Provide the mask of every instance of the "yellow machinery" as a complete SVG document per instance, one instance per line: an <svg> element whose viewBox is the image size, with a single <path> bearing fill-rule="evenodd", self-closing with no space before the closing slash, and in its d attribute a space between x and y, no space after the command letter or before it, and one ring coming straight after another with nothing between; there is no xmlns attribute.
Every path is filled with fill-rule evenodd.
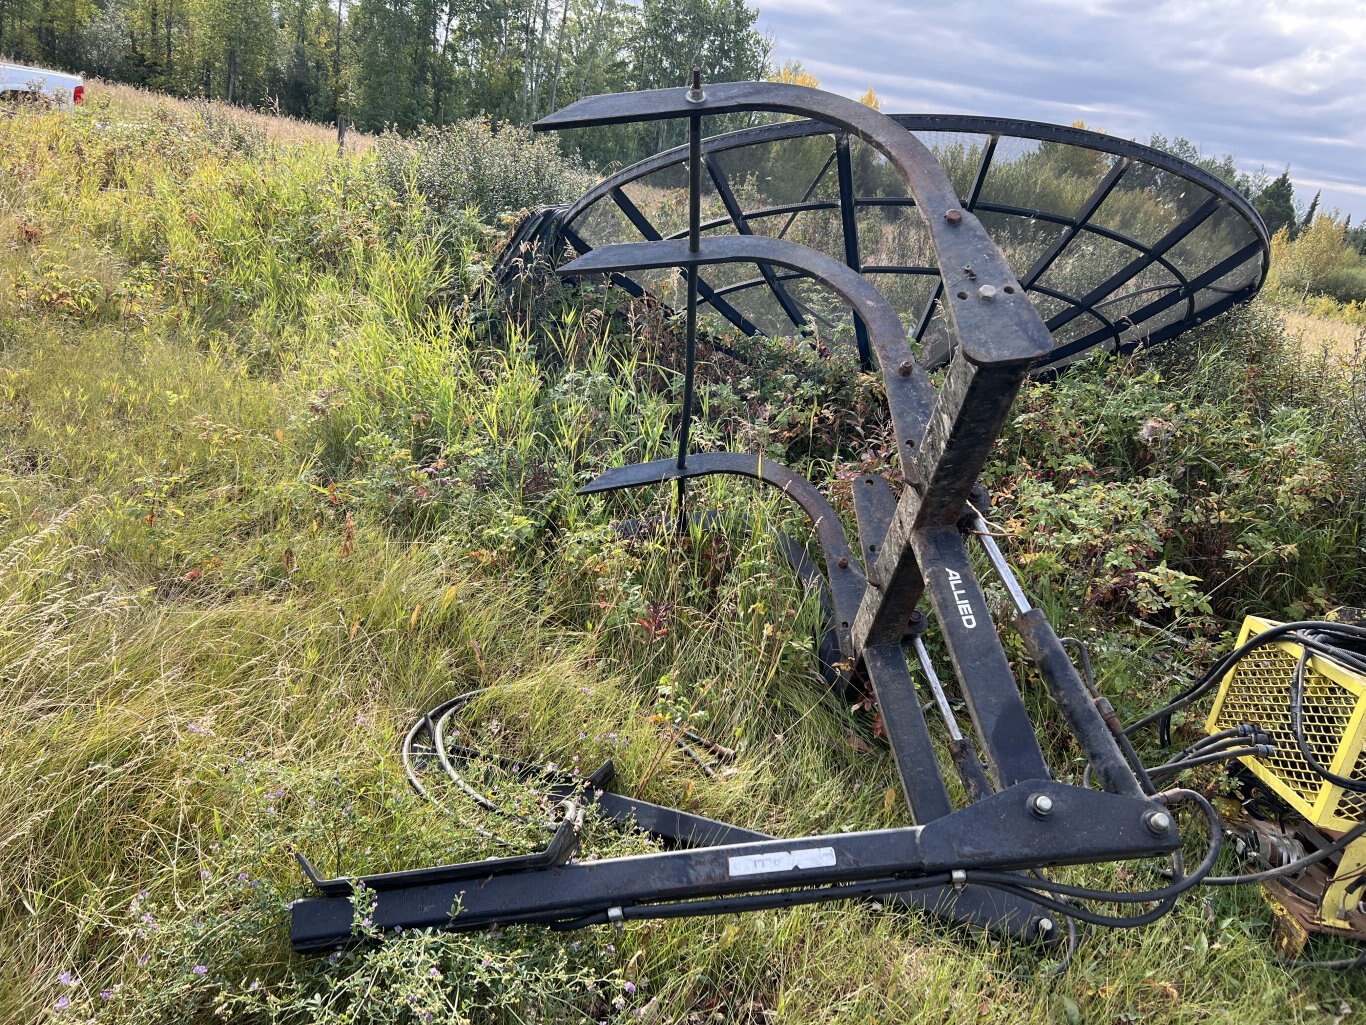
<svg viewBox="0 0 1366 1025"><path fill-rule="evenodd" d="M1285 864L1320 848L1366 820L1366 793L1354 793L1324 777L1304 756L1291 722L1292 687L1305 648L1289 640L1275 640L1258 647L1236 662L1223 678L1205 728L1210 735L1251 723L1275 745L1273 753L1243 756L1239 760L1257 782L1285 808L1268 815L1265 810L1276 805L1254 797L1245 803L1252 815L1239 831L1245 844L1269 865ZM1335 775L1366 784L1366 677L1319 653L1309 653L1303 667L1300 730L1319 763ZM1361 888L1366 881L1366 838L1352 841L1339 855L1336 866L1329 859L1306 868L1299 876L1269 880L1266 885L1288 933L1283 938L1297 948L1308 932L1350 933L1366 939L1366 914L1360 910ZM1249 616L1242 626L1238 644L1281 624Z"/></svg>

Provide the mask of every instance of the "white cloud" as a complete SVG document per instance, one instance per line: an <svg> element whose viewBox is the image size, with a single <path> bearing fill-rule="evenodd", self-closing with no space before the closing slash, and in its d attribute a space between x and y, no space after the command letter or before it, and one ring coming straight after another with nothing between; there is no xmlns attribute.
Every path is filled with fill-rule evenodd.
<svg viewBox="0 0 1366 1025"><path fill-rule="evenodd" d="M1026 6L968 0L949 5L900 2L853 8L827 0L759 0L762 26L774 34L777 60L797 58L830 89L854 96L872 85L884 99L884 109L992 114L1061 122L1083 119L1116 135L1146 140L1153 132L1189 138L1210 154L1234 153L1247 166L1265 165L1276 173L1289 162L1301 192L1323 187L1325 205L1366 217L1366 3L1356 0L1161 0L1138 8L1128 0L1038 0Z"/></svg>

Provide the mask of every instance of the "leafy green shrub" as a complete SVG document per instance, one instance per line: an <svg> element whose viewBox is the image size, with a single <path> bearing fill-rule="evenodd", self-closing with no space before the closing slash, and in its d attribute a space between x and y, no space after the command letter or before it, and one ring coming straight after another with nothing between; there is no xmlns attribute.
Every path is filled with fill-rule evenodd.
<svg viewBox="0 0 1366 1025"><path fill-rule="evenodd" d="M1348 390L1329 367L1294 349L1269 305L1261 304L1230 314L1180 346L1131 361L1079 368L1053 386L1031 385L1022 393L995 480L1003 510L1020 528L1025 556L1044 570L1072 607L1096 613L1170 613L1202 616L1210 611L1207 594L1221 613L1303 614L1351 599L1366 587L1366 489L1366 436L1341 429L1350 419ZM1144 572L1163 572L1160 586Z"/></svg>
<svg viewBox="0 0 1366 1025"><path fill-rule="evenodd" d="M496 131L487 119L474 118L439 128L428 126L409 138L391 131L380 137L375 146L377 180L399 195L418 193L437 224L459 223L467 208L477 208L486 219L509 210L567 201L582 193L593 180L592 174L575 161L562 156L553 138L533 135L527 128L503 124Z"/></svg>
<svg viewBox="0 0 1366 1025"><path fill-rule="evenodd" d="M1332 268L1320 276L1315 282L1315 290L1344 304L1360 303L1366 300L1366 265L1353 267L1343 266Z"/></svg>

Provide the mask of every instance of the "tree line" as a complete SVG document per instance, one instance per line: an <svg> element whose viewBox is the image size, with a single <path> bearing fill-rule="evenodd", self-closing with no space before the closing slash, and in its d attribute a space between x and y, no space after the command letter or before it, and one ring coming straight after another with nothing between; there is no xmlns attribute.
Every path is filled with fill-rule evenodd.
<svg viewBox="0 0 1366 1025"><path fill-rule="evenodd" d="M184 96L203 96L325 122L345 118L363 130L412 129L421 124L444 125L475 115L525 124L581 96L604 92L682 85L695 64L709 81L762 79L769 69L770 42L756 30L757 12L741 0L460 0L0 0L0 52L22 62L61 67ZM611 152L587 137L570 143L594 164L636 156L657 142L671 142L655 127L633 134L624 153L621 133L611 133Z"/></svg>
<svg viewBox="0 0 1366 1025"><path fill-rule="evenodd" d="M695 65L709 82L766 78L817 84L799 65L771 66L771 42L756 29L758 12L742 0L183 0L0 0L0 52L23 62L60 67L178 95L208 97L326 123L344 118L362 130L409 132L421 125L442 126L480 115L498 123L526 124L580 97L598 93L682 85ZM1249 197L1286 254L1302 235L1313 234L1313 250L1339 254L1329 294L1360 299L1366 283L1366 228L1320 210L1317 195L1307 208L1297 202L1288 168L1279 175L1240 172L1231 156L1206 157L1186 139L1155 136L1151 144L1205 168ZM562 134L561 146L598 170L631 162L682 140L682 123L663 122ZM750 122L735 117L709 120L708 131L720 131Z"/></svg>

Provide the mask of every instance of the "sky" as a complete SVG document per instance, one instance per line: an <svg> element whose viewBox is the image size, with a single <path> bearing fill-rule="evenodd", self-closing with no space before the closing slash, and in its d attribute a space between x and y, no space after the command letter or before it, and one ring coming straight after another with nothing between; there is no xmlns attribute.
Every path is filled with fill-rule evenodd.
<svg viewBox="0 0 1366 1025"><path fill-rule="evenodd" d="M1279 174L1289 163L1298 201L1303 207L1322 189L1321 208L1351 215L1354 224L1366 223L1366 0L973 0L851 3L847 0L757 0L760 30L772 37L774 64L796 59L828 90L856 98L873 86L886 113L961 113L1004 116L1068 124L1078 120L1112 135L1147 142L1153 133L1190 139L1205 155L1233 154L1241 170Z"/></svg>

